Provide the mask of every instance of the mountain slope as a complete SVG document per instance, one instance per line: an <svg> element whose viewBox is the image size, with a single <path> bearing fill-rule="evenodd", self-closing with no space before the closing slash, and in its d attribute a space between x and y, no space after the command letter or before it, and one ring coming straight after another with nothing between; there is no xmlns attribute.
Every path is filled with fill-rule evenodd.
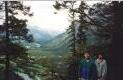
<svg viewBox="0 0 123 80"><path fill-rule="evenodd" d="M57 51L61 52L59 51L64 52L66 52L68 49L66 45L66 41L67 33L63 33L57 36L51 40L47 41L49 42L44 43L42 48L45 50L50 50Z"/></svg>
<svg viewBox="0 0 123 80"><path fill-rule="evenodd" d="M30 33L33 35L35 43L36 42L40 42L40 43L50 40L52 38L47 32L42 30L42 31L35 28L31 28L33 29L30 29Z"/></svg>

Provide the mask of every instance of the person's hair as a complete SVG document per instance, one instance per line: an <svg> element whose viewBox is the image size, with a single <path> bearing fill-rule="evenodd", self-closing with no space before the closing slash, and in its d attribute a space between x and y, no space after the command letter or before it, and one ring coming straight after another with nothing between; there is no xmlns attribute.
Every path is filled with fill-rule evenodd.
<svg viewBox="0 0 123 80"><path fill-rule="evenodd" d="M102 52L98 52L96 57L98 58L99 55L103 55L101 56L104 57L104 53Z"/></svg>
<svg viewBox="0 0 123 80"><path fill-rule="evenodd" d="M84 56L87 52L91 57L91 55L89 51L85 51L84 54Z"/></svg>

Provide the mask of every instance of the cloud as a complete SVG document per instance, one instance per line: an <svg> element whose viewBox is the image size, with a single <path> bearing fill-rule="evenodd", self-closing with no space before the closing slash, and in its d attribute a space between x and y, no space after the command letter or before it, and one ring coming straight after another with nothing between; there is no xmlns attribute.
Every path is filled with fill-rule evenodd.
<svg viewBox="0 0 123 80"><path fill-rule="evenodd" d="M28 24L29 25L34 26L32 25L37 26L38 26L42 29L48 30L56 32L56 31L60 32L60 33L65 31L69 25L70 24L68 20L68 14L67 10L62 10L59 12L58 12L53 8L53 3L54 5L55 1L24 1L24 5L27 5L31 7L31 11L34 12L34 16L30 18L27 19L29 19ZM57 13L58 14L54 14L54 12L57 12Z"/></svg>
<svg viewBox="0 0 123 80"><path fill-rule="evenodd" d="M67 10L63 10L57 11L53 8L53 4L55 4L55 1L23 1L23 4L31 7L31 11L35 14L33 15L35 16L28 18L28 25L31 26L38 26L40 30L41 29L46 30L49 32L61 33L65 31L70 24L69 19L68 21L69 15L68 17L68 12ZM87 4L91 6L92 5L100 1L87 1ZM77 4L80 4L80 1L78 1L76 5L77 7ZM54 12L57 12L57 14L54 14Z"/></svg>

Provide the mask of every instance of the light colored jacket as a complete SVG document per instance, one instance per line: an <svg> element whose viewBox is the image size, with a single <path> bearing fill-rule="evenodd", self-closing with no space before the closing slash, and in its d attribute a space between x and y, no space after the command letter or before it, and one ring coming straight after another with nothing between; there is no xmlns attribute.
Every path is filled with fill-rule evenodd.
<svg viewBox="0 0 123 80"><path fill-rule="evenodd" d="M98 73L98 77L99 77L101 78L97 80L105 80L107 72L107 64L105 59L102 60L96 59L95 62L97 69Z"/></svg>

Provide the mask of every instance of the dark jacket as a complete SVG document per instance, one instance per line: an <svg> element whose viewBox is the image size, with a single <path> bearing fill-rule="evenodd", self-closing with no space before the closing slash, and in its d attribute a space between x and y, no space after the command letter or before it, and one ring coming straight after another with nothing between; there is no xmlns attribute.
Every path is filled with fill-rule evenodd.
<svg viewBox="0 0 123 80"><path fill-rule="evenodd" d="M80 71L80 77L85 79L92 80L97 80L97 71L96 66L94 61L90 59L91 60L86 61L88 60L84 59L82 60L80 60L79 73Z"/></svg>

